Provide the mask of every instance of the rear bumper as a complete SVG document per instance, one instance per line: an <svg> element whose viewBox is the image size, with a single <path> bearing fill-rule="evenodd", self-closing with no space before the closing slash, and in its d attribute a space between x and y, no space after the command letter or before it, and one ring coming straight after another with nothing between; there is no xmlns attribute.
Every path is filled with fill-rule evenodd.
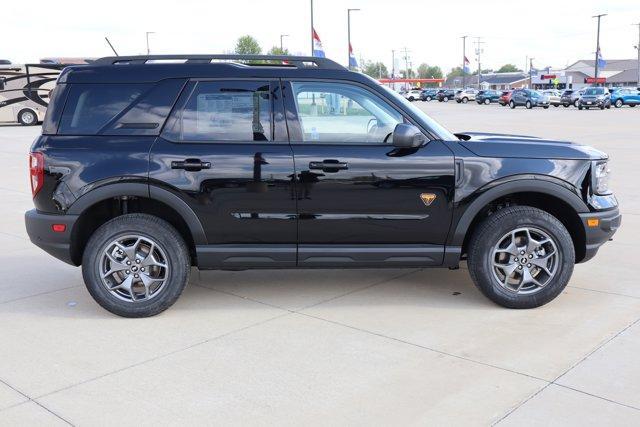
<svg viewBox="0 0 640 427"><path fill-rule="evenodd" d="M71 236L75 223L78 219L78 215L56 215L41 213L34 209L25 213L25 223L27 232L32 243L39 247L51 255L71 265L79 265L73 261L71 245ZM54 232L52 228L52 224L64 224L67 228L62 232Z"/></svg>
<svg viewBox="0 0 640 427"><path fill-rule="evenodd" d="M586 241L586 248L585 257L579 262L584 262L594 257L600 247L606 242L610 240L620 226L622 217L618 208L605 211L579 214L585 231ZM588 220L598 220L597 226L589 226Z"/></svg>

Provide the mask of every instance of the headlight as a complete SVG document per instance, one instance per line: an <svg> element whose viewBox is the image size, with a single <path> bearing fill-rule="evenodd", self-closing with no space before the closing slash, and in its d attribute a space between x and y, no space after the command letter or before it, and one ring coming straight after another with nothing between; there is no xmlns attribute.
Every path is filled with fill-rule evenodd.
<svg viewBox="0 0 640 427"><path fill-rule="evenodd" d="M592 179L593 191L595 194L602 195L610 194L611 192L609 188L610 172L608 162L604 161L605 162L594 162L592 168Z"/></svg>

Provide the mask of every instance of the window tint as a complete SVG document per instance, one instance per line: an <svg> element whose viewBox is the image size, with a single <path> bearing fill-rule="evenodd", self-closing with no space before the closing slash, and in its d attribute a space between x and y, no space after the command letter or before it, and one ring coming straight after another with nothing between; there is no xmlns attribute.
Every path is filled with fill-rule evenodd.
<svg viewBox="0 0 640 427"><path fill-rule="evenodd" d="M149 89L150 84L73 84L70 89L62 116L58 133L65 135L88 135L95 134L108 122L143 95L145 91Z"/></svg>
<svg viewBox="0 0 640 427"><path fill-rule="evenodd" d="M349 143L376 143L391 142L390 135L397 124L403 122L403 116L381 99L363 88L353 85L339 83L317 82L293 82L292 86L304 142Z"/></svg>
<svg viewBox="0 0 640 427"><path fill-rule="evenodd" d="M268 82L225 81L223 82L198 82L183 107L176 109L166 132L166 136L173 140L193 141L272 141L272 99Z"/></svg>

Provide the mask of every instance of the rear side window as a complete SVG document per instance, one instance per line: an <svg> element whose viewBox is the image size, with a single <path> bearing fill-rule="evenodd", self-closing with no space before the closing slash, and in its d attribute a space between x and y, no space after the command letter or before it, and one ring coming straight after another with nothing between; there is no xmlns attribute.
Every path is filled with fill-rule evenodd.
<svg viewBox="0 0 640 427"><path fill-rule="evenodd" d="M272 117L273 105L269 82L247 81L202 81L196 83L188 97L181 107L175 109L163 135L169 139L176 141L203 142L230 141L248 142L253 141L272 141Z"/></svg>
<svg viewBox="0 0 640 427"><path fill-rule="evenodd" d="M150 84L75 84L70 87L64 111L62 115L58 133L64 135L90 135L97 134L106 124L138 99L150 88Z"/></svg>

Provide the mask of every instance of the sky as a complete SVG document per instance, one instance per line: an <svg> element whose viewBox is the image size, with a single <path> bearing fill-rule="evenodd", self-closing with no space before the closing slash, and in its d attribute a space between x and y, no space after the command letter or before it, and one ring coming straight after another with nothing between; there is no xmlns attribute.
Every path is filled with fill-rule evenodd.
<svg viewBox="0 0 640 427"><path fill-rule="evenodd" d="M534 68L551 67L562 68L580 59L592 59L595 51L596 21L591 15L607 13L601 24L601 49L604 59L635 58L639 27L631 25L640 22L640 0L566 0L557 2L472 0L425 1L409 0L314 0L314 24L328 57L344 64L348 61L347 38L347 8L360 8L351 14L351 39L356 58L383 62L391 69L392 49L404 63L402 50L406 48L414 69L421 63L440 66L445 73L462 62L462 35L468 35L466 53L473 69L477 69L474 41L481 36L481 68L497 68L508 62L524 70L527 57L533 57ZM0 44L0 57L16 63L35 62L44 57L99 57L113 54L103 38L107 35L120 55L145 54L146 50L145 31L155 32L149 36L151 54L190 53L227 53L232 51L238 37L247 34L254 36L265 51L280 43L280 34L287 34L283 45L293 53L310 54L310 0L248 0L204 1L68 0L29 0L27 10L22 2L6 2L2 7L2 40ZM25 10L36 12L26 16Z"/></svg>

